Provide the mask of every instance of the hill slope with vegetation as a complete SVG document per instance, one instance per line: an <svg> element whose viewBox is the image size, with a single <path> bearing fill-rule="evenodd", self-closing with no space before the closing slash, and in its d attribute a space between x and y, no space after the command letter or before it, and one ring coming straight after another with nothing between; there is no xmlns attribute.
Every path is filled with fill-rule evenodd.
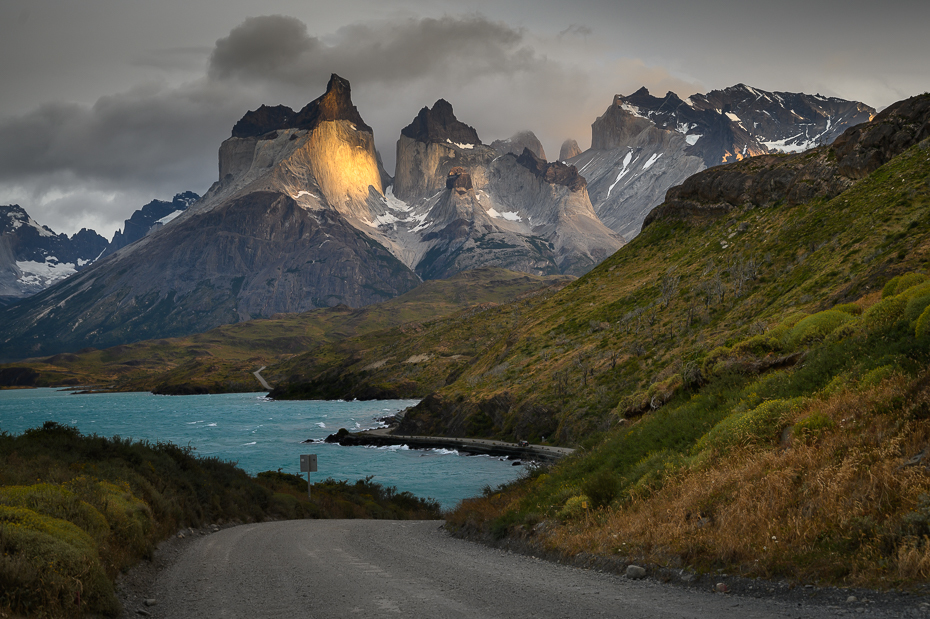
<svg viewBox="0 0 930 619"><path fill-rule="evenodd" d="M271 318L227 325L194 336L146 341L99 350L91 349L0 366L0 386L82 386L111 391L154 391L166 394L248 392L260 390L261 386L251 372L329 342L454 313L473 305L503 303L528 292L571 281L570 276L540 277L490 267L458 274L450 279L425 282L410 292L381 304L355 309L343 305L299 314L282 314Z"/></svg>
<svg viewBox="0 0 930 619"><path fill-rule="evenodd" d="M585 448L558 466L461 504L448 522L459 533L516 537L555 554L609 556L625 562L826 584L920 587L930 575L930 283L927 274L930 244L930 96L924 95L890 108L869 125L855 129L858 147L873 139L871 151L857 158L868 169L831 179L825 172L844 165L843 144L791 157L751 160L707 172L674 191L635 240L589 275L545 302L561 306L543 315L496 360L519 374L535 368L540 389L534 400L556 410L554 438ZM519 405L494 415L484 405L503 385L487 372L475 383L485 396L457 405L456 384L427 399L407 421L430 429L463 415L489 414L491 433L506 434L522 413ZM723 200L722 194L752 196L760 179L782 176L787 168L802 179L813 169L822 183L808 198L786 191L769 202ZM531 398L514 380L508 386L514 402Z"/></svg>

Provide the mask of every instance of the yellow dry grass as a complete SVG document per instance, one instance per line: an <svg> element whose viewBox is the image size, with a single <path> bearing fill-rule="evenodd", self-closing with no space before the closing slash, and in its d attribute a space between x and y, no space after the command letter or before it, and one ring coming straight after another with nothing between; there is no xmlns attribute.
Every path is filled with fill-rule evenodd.
<svg viewBox="0 0 930 619"><path fill-rule="evenodd" d="M584 551L610 555L617 553L659 564L690 565L700 570L724 566L750 576L795 576L803 579L876 585L930 578L930 541L922 534L927 531L930 456L915 465L906 463L930 445L930 422L888 413L886 404L903 398L929 400L926 389L909 390L907 381L897 376L866 392L845 390L824 400L814 400L796 414L795 421L816 412L829 417L837 425L814 439L797 437L775 449L745 447L712 458L713 465L677 471L655 495L632 499L621 507L608 509L602 518L555 529L545 542L552 549L571 554Z"/></svg>

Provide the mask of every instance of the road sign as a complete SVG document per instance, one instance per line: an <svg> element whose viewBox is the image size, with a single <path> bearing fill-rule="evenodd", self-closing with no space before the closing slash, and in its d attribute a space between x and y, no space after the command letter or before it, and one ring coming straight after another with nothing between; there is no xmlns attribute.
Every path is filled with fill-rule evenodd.
<svg viewBox="0 0 930 619"><path fill-rule="evenodd" d="M300 457L300 472L317 472L317 454L301 454Z"/></svg>

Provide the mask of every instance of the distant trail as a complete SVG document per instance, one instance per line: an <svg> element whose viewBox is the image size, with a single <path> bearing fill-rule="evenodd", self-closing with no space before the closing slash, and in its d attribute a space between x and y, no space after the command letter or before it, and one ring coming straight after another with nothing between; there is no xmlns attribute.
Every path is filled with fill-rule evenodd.
<svg viewBox="0 0 930 619"><path fill-rule="evenodd" d="M272 387L268 384L266 380L261 376L260 372L264 370L267 366L263 366L257 370L252 373L260 383L265 390L271 391Z"/></svg>
<svg viewBox="0 0 930 619"><path fill-rule="evenodd" d="M159 573L146 596L156 598L157 604L144 609L151 617L179 619L198 618L223 618L430 617L496 618L541 617L708 618L768 619L778 617L824 617L836 615L822 607L670 587L651 580L632 581L616 575L570 567L496 549L450 537L438 521L300 520L241 525L199 538L187 546ZM135 608L127 608L124 617L134 612Z"/></svg>

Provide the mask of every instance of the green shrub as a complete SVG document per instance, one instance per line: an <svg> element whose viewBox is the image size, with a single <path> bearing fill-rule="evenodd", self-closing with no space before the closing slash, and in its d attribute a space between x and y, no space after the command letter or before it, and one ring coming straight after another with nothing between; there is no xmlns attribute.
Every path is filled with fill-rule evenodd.
<svg viewBox="0 0 930 619"><path fill-rule="evenodd" d="M898 283L901 279L901 276L895 276L887 282L883 289L882 294L882 299L889 298L896 294L896 290Z"/></svg>
<svg viewBox="0 0 930 619"><path fill-rule="evenodd" d="M588 497L584 495L577 495L568 499L563 507L557 514L558 518L564 521L571 520L579 517L585 513L586 507L589 503Z"/></svg>
<svg viewBox="0 0 930 619"><path fill-rule="evenodd" d="M0 505L30 509L40 514L68 521L79 527L98 541L105 539L111 530L103 514L90 504L68 489L59 485L41 483L29 486L10 486L0 487Z"/></svg>
<svg viewBox="0 0 930 619"><path fill-rule="evenodd" d="M852 315L835 309L831 309L808 316L799 321L791 330L786 338L786 345L790 349L816 341L821 341L834 330L853 319Z"/></svg>
<svg viewBox="0 0 930 619"><path fill-rule="evenodd" d="M803 404L804 398L795 398L788 400L769 400L746 412L732 414L721 421L696 442L695 452L711 449L724 451L736 445L770 443L777 440L789 416Z"/></svg>
<svg viewBox="0 0 930 619"><path fill-rule="evenodd" d="M781 327L789 329L795 326L796 324L809 315L807 312L799 311L800 312L795 312L789 315L780 321L776 328Z"/></svg>
<svg viewBox="0 0 930 619"><path fill-rule="evenodd" d="M803 441L815 441L826 431L835 427L835 423L830 417L819 412L815 412L800 419L792 428L792 436Z"/></svg>
<svg viewBox="0 0 930 619"><path fill-rule="evenodd" d="M901 297L896 296L883 299L871 307L863 313L861 325L865 329L869 331L879 330L888 328L894 325L902 316L906 307L907 300Z"/></svg>
<svg viewBox="0 0 930 619"><path fill-rule="evenodd" d="M725 346L719 346L712 350L705 358L702 364L702 374L705 376L711 376L716 373L715 369L719 363L728 357L731 353L731 349Z"/></svg>
<svg viewBox="0 0 930 619"><path fill-rule="evenodd" d="M928 306L930 306L930 294L926 294L918 297L910 298L908 301L903 314L903 319L909 323L914 323Z"/></svg>
<svg viewBox="0 0 930 619"><path fill-rule="evenodd" d="M120 610L113 587L100 563L94 540L84 531L75 525L62 519L50 517L22 507L0 506L0 555L0 604L30 615L41 608L40 614L69 615L82 613L95 613L114 615Z"/></svg>
<svg viewBox="0 0 930 619"><path fill-rule="evenodd" d="M846 303L834 306L832 309L838 311L844 312L849 314L853 316L857 316L861 315L863 311L861 306L855 303Z"/></svg>
<svg viewBox="0 0 930 619"><path fill-rule="evenodd" d="M742 355L750 354L754 355L761 356L774 352L779 352L782 348L780 339L775 337L770 333L760 334L739 342L732 347L732 352Z"/></svg>
<svg viewBox="0 0 930 619"><path fill-rule="evenodd" d="M890 284L896 280L893 290L892 295L899 295L908 289L928 281L926 275L919 273L908 273L892 279L889 283ZM883 298L886 296L885 291L890 287L887 284L884 290L883 288Z"/></svg>
<svg viewBox="0 0 930 619"><path fill-rule="evenodd" d="M869 371L860 379L859 384L860 388L873 387L877 385L894 374L895 372L895 367L891 365L883 365Z"/></svg>
<svg viewBox="0 0 930 619"><path fill-rule="evenodd" d="M909 300L919 297L930 295L930 281L926 281L926 282L918 284L903 290L898 295Z"/></svg>
<svg viewBox="0 0 930 619"><path fill-rule="evenodd" d="M604 469L590 476L583 482L582 487L584 494L591 499L591 507L595 509L608 505L615 499L619 491L619 481L614 472Z"/></svg>
<svg viewBox="0 0 930 619"><path fill-rule="evenodd" d="M919 338L930 334L930 305L920 314L916 322L915 331L915 336Z"/></svg>

